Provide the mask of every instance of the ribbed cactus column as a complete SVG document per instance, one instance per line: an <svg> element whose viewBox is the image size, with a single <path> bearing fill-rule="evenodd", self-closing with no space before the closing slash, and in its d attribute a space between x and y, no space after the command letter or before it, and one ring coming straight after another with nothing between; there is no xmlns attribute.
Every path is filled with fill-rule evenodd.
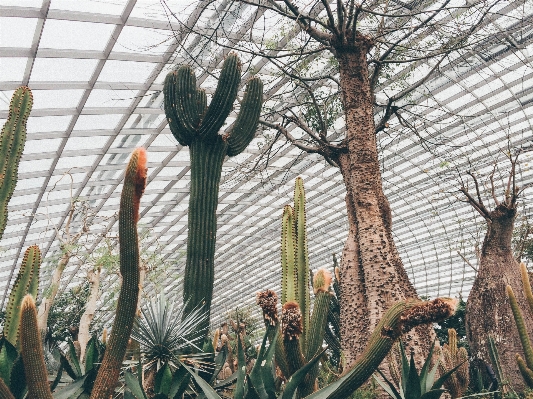
<svg viewBox="0 0 533 399"><path fill-rule="evenodd" d="M21 310L21 321L20 336L22 356L25 371L26 381L28 388L28 397L35 399L52 399L52 395L49 386L47 372L44 360L42 344L37 326L37 312L34 299L31 295L26 295L22 301Z"/></svg>
<svg viewBox="0 0 533 399"><path fill-rule="evenodd" d="M216 212L220 179L223 161L226 155L235 156L242 152L254 137L262 104L262 82L257 78L252 78L247 84L238 115L229 134L223 136L218 133L232 109L236 98L240 81L241 67L238 57L231 53L224 62L216 90L208 108L206 95L203 90L196 87L196 79L193 69L187 65L167 75L164 85L164 99L165 111L171 131L181 145L189 147L191 163L191 179L188 222L188 235L187 256L184 283L184 300L186 307L182 317L186 318L195 307L202 306L209 314L214 280L214 261L216 234ZM202 328L207 328L207 322Z"/></svg>
<svg viewBox="0 0 533 399"><path fill-rule="evenodd" d="M120 272L122 276L122 283L115 318L106 351L91 393L91 399L108 399L113 393L117 382L131 332L137 308L139 288L139 250L137 230L137 222L139 218L139 211L140 199L144 191L147 176L146 161L146 151L142 148L137 148L133 152L126 170L120 203L119 220Z"/></svg>
<svg viewBox="0 0 533 399"><path fill-rule="evenodd" d="M26 139L26 123L30 113L33 103L32 91L27 87L22 86L15 90L10 103L8 118L2 130L0 138L0 238L2 237L7 221L8 203L12 195L17 181L18 167L25 143Z"/></svg>
<svg viewBox="0 0 533 399"><path fill-rule="evenodd" d="M3 331L4 335L12 345L16 345L18 336L21 307L22 300L27 293L31 294L35 299L37 294L39 274L39 269L41 262L41 254L38 246L34 245L29 247L25 252L19 272L11 290L6 312L6 317Z"/></svg>

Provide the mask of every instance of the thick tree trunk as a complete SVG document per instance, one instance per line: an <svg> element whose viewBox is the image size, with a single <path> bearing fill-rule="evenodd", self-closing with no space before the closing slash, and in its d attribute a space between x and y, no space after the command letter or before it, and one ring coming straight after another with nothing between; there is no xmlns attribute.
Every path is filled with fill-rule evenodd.
<svg viewBox="0 0 533 399"><path fill-rule="evenodd" d="M359 35L355 46L347 48L336 48L340 71L340 79L346 122L346 150L338 155L337 159L347 190L346 198L349 226L349 234L345 245L341 267L341 334L343 351L349 366L361 354L371 333L385 312L394 303L405 298L417 298L416 292L408 278L392 238L391 225L391 211L388 201L383 192L374 125L373 95L369 81L366 55L371 45L365 37ZM430 327L423 327L410 333L404 340L414 348L418 362L424 357L434 336Z"/></svg>
<svg viewBox="0 0 533 399"><path fill-rule="evenodd" d="M527 330L533 332L533 318L526 310L528 306L523 291L519 266L513 255L511 243L516 211L514 206L508 207L504 204L500 204L488 215L488 226L482 249L477 275L468 299L466 309L466 322L467 334L472 356L491 365L487 347L487 338L490 333L495 340L503 370L512 387L517 391L523 391L524 383L515 360L515 354L520 354L524 357L518 333L506 293L505 287L509 284L513 288L518 304L522 308Z"/></svg>
<svg viewBox="0 0 533 399"><path fill-rule="evenodd" d="M48 317L56 296L58 292L62 274L69 261L72 253L67 250L61 257L55 270L54 271L50 287L44 291L44 295L38 310L38 328L43 338L46 334Z"/></svg>
<svg viewBox="0 0 533 399"><path fill-rule="evenodd" d="M88 277L90 288L90 292L88 300L85 307L85 310L80 320L78 340L80 345L80 359L83 361L85 354L87 344L90 339L90 325L94 317L98 298L100 278L100 269L98 268L97 270L89 272Z"/></svg>

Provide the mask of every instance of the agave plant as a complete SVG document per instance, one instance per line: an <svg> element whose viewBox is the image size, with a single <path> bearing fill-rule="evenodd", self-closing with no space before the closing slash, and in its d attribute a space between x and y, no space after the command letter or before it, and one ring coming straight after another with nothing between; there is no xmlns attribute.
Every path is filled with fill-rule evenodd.
<svg viewBox="0 0 533 399"><path fill-rule="evenodd" d="M433 355L434 343L431 348L419 375L415 365L413 352L411 353L410 360L407 358L404 347L400 340L400 369L401 371L400 380L397 387L390 381L385 376L378 368L377 371L385 381L382 380L374 374L373 376L377 383L394 399L437 399L447 390L442 387L444 383L462 364L462 363L455 367L436 379L439 360L430 370L430 365Z"/></svg>
<svg viewBox="0 0 533 399"><path fill-rule="evenodd" d="M182 320L183 307L177 306L167 300L164 294L160 294L146 306L141 308L141 317L137 318L131 337L139 343L145 371L153 368L159 369L162 365L167 364L173 368L178 368L178 358L193 348L197 351L201 350L205 331L199 331L199 327L205 322L206 315L204 311L198 308L191 312L186 318Z"/></svg>

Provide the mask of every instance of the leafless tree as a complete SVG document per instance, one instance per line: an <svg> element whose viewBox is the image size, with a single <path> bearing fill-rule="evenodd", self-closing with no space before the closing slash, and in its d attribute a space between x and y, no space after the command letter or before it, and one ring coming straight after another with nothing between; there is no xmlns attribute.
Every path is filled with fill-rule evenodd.
<svg viewBox="0 0 533 399"><path fill-rule="evenodd" d="M264 151L267 155L274 151L276 139L282 137L304 152L319 154L330 164L339 168L345 184L349 230L341 265L341 330L343 350L349 365L362 352L372 331L387 308L398 300L418 297L408 278L392 237L391 209L383 190L376 134L386 132L392 122L418 134L418 125L413 123L413 96L424 92L426 83L443 70L452 69L457 62L466 60L487 40L502 40L487 29L491 22L512 5L508 1L492 0L481 1L417 0L406 2L398 0L313 0L306 2L291 0L240 0L234 7L249 7L246 19L230 24L231 3L204 1L199 5L226 17L212 30L188 29L202 39L249 56L248 75L260 72L268 85L265 113L261 124L275 133ZM419 329L405 339L411 343L420 359L432 340L432 333L426 329ZM170 18L180 20L170 5L164 1Z"/></svg>

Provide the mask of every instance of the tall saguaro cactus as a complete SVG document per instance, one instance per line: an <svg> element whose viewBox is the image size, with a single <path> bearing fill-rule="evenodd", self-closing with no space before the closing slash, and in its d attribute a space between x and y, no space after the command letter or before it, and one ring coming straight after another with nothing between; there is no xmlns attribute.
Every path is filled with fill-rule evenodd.
<svg viewBox="0 0 533 399"><path fill-rule="evenodd" d="M33 103L33 99L31 91L28 87L22 86L15 90L10 103L8 118L2 130L0 138L0 238L2 237L7 221L8 208L8 203L13 193L16 184L18 172L18 167L25 143L26 139L26 123L30 113Z"/></svg>
<svg viewBox="0 0 533 399"><path fill-rule="evenodd" d="M202 305L209 314L214 281L214 262L216 231L216 212L220 179L223 161L226 155L235 156L242 152L254 137L262 105L263 87L262 82L257 78L252 78L247 84L238 115L228 135L219 135L220 130L233 107L241 79L241 64L236 54L230 54L224 62L216 90L208 108L205 90L197 88L195 73L191 67L183 66L167 75L164 85L164 104L166 116L172 133L181 145L189 146L191 165L191 182L188 221L188 233L187 256L184 281L184 301L186 305L183 317L187 316L195 308Z"/></svg>
<svg viewBox="0 0 533 399"><path fill-rule="evenodd" d="M136 314L139 289L139 250L137 228L137 222L139 218L139 209L140 199L144 191L147 176L146 161L146 151L142 148L137 148L132 154L127 168L120 202L119 223L120 271L122 278L122 283L118 301L116 314L111 334L91 395L91 399L108 399L114 391L117 382Z"/></svg>

